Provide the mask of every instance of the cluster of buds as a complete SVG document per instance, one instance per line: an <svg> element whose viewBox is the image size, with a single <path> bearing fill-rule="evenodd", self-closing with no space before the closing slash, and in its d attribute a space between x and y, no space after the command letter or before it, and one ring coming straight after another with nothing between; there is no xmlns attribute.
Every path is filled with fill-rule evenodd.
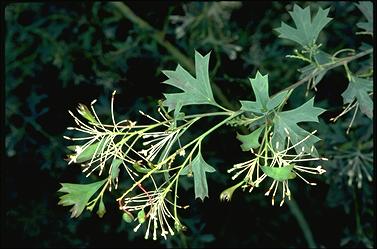
<svg viewBox="0 0 377 249"><path fill-rule="evenodd" d="M280 206L282 206L287 196L289 200L291 196L288 181L297 177L302 179L305 183L312 185L316 185L316 183L310 182L304 178L303 173L316 174L322 174L326 172L320 165L315 168L311 167L301 165L308 161L327 160L326 158L312 157L310 153L304 151L304 147L299 153L288 154L297 146L305 141L317 131L314 131L300 141L294 144L291 143L291 139L288 130L286 130L287 138L286 148L282 150L278 150L279 146L278 141L273 147L271 141L272 134L270 134L267 146L260 145L264 149L257 153L251 149L251 152L254 156L254 158L248 161L236 164L228 170L228 173L236 172L232 178L234 180L244 173L246 174L241 182L226 190L220 195L220 199L229 201L235 189L241 186L244 190L248 188L250 193L255 187L258 187L267 178L272 178L272 182L269 188L265 194L267 197L272 191L272 205L275 205L275 198L279 185L281 185L282 195ZM313 146L311 151L315 150Z"/></svg>

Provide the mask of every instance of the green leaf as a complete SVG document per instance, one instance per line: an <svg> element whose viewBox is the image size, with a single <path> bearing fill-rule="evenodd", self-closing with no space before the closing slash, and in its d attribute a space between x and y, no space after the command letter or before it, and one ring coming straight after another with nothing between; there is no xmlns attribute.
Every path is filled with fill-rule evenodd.
<svg viewBox="0 0 377 249"><path fill-rule="evenodd" d="M187 165L187 166L183 168L180 172L180 175L187 175L189 177L193 176L192 175L192 167L191 165Z"/></svg>
<svg viewBox="0 0 377 249"><path fill-rule="evenodd" d="M309 135L310 133L305 130L297 125L297 123L304 122L318 122L318 116L326 110L313 106L314 98L313 98L308 101L302 105L292 110L280 112L276 114L273 120L274 126L274 130L272 140L272 144L275 149L281 150L285 148L286 139L288 135L285 130L286 129L289 133L292 144L295 144L299 142ZM313 144L320 140L319 138L314 135L310 135L310 137L296 146L295 147L296 152L298 153L302 150L313 155L317 155L317 152L315 148L312 149Z"/></svg>
<svg viewBox="0 0 377 249"><path fill-rule="evenodd" d="M71 155L70 157L75 157L77 154L77 156L74 161L76 163L80 163L85 162L89 160L91 160L91 158L95 156L95 152L96 154L99 152L100 152L105 144L105 140L104 139L99 142L92 143L92 144L87 147L82 151L81 151L75 155ZM82 148L82 146L75 146L76 149L75 149L77 153L76 147Z"/></svg>
<svg viewBox="0 0 377 249"><path fill-rule="evenodd" d="M67 206L74 205L69 212L72 212L71 217L78 217L82 212L90 199L107 180L107 179L88 184L79 184L65 183L61 183L62 187L57 191L59 192L68 193L60 197L59 196L60 200L58 204L63 206Z"/></svg>
<svg viewBox="0 0 377 249"><path fill-rule="evenodd" d="M294 179L296 176L297 175L293 172L292 171L294 167L294 165L286 165L288 166L278 167L273 167L265 166L261 166L262 171L268 176L274 179L274 180L281 181L292 179Z"/></svg>
<svg viewBox="0 0 377 249"><path fill-rule="evenodd" d="M367 115L371 120L373 117L373 102L371 98L368 93L373 91L373 82L370 80L365 79L356 77L351 75L351 79L348 86L346 90L342 93L343 100L344 104L351 103L356 99L359 104L360 111Z"/></svg>
<svg viewBox="0 0 377 249"><path fill-rule="evenodd" d="M267 106L267 110L269 110L269 111L275 108L281 104L287 96L288 92L289 91L283 91L277 94L268 101Z"/></svg>
<svg viewBox="0 0 377 249"><path fill-rule="evenodd" d="M284 100L288 92L289 91L284 91L278 94L271 99L270 99L269 95L268 76L267 74L263 76L258 70L254 79L250 78L250 82L256 99L256 101L241 101L241 110L243 110L261 114L264 114L280 105Z"/></svg>
<svg viewBox="0 0 377 249"><path fill-rule="evenodd" d="M310 46L315 43L321 30L333 19L328 17L327 16L330 8L324 10L321 8L319 8L317 14L312 20L309 6L303 9L299 6L295 4L293 10L289 12L295 24L296 28L290 26L283 22L281 22L281 27L274 29L280 33L279 37L289 39L300 44L302 46Z"/></svg>
<svg viewBox="0 0 377 249"><path fill-rule="evenodd" d="M359 22L356 24L359 28L363 29L367 32L369 32L373 33L373 3L368 1L360 1L357 5L355 2L355 4L360 10L366 18L367 20L367 22Z"/></svg>
<svg viewBox="0 0 377 249"><path fill-rule="evenodd" d="M97 214L100 218L102 218L106 212L106 209L104 204L102 198L101 198L98 209Z"/></svg>
<svg viewBox="0 0 377 249"><path fill-rule="evenodd" d="M192 169L194 180L195 198L199 198L203 201L205 197L208 197L208 187L207 183L206 172L211 173L216 171L214 168L204 161L200 151L199 151L195 158L193 159L192 164Z"/></svg>
<svg viewBox="0 0 377 249"><path fill-rule="evenodd" d="M168 111L174 110L179 102L181 102L179 105L183 106L188 105L211 104L216 104L213 95L210 84L208 70L210 53L203 57L203 56L195 50L195 64L196 78L195 78L181 66L179 64L174 71L170 70L161 71L169 78L162 83L168 84L183 90L183 93L178 93L164 94L166 99L163 104L168 107Z"/></svg>
<svg viewBox="0 0 377 249"><path fill-rule="evenodd" d="M261 133L265 127L266 126L262 126L252 132L250 134L246 135L237 134L237 139L238 139L242 142L241 147L242 150L244 151L248 151L252 148L253 149L259 148L260 144L258 140L260 136Z"/></svg>
<svg viewBox="0 0 377 249"><path fill-rule="evenodd" d="M78 145L72 145L65 147L69 150L74 152L76 150L76 146Z"/></svg>

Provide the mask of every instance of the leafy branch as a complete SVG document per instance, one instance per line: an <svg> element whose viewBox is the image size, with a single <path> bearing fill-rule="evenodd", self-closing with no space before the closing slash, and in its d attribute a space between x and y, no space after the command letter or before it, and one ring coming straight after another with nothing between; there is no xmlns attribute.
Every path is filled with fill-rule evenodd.
<svg viewBox="0 0 377 249"><path fill-rule="evenodd" d="M181 63L175 70L166 70L162 71L168 78L163 82L182 91L177 93L164 93L165 100L159 103L158 112L162 121L140 111L140 114L148 118L152 123L142 124L129 120L116 121L113 111L115 90L111 100L111 116L112 124L104 124L97 115L92 101L90 109L84 105L79 105L77 110L83 120L70 113L77 125L67 129L80 133L79 137L64 137L78 144L69 147L75 153L68 156L69 163L80 163L87 177L97 170L100 175L108 169L109 178L90 184L66 184L58 191L68 193L61 197L60 205L73 205L72 216L78 217L86 205L91 212L100 198L98 214L101 218L106 211L102 200L105 190L118 189L118 178L121 168L125 171L132 182L116 199L126 222L136 222L135 233L142 225L146 225L145 240L151 236L157 240L157 231L164 237L182 232L185 228L178 216L178 208L186 209L188 205L178 205L180 177L193 176L195 197L204 200L208 195L207 174L215 172L215 168L207 163L202 154L202 141L222 125L243 126L248 125L251 130L249 134L237 134L242 151L249 153L250 160L235 164L227 172L233 174L232 180L239 178L236 184L224 190L220 195L221 200L230 201L236 189L241 188L250 192L258 188L269 179L272 183L264 195L270 196L272 206L279 198L279 207L292 198L289 183L298 178L312 186L317 184L307 179L304 174L321 175L327 171L320 165L315 167L307 166L307 162L327 161L327 158L320 157L314 145L321 139L315 136L316 130L309 132L298 125L304 122L319 122L318 116L326 110L314 106L314 97L293 110L282 110L293 90L306 82L314 88L328 70L344 65L349 81L349 86L342 96L349 105L341 115L345 113L354 105L371 118L371 101L368 94L372 89L371 81L357 77L350 72L348 63L371 54L374 49L368 49L352 56L337 58L339 54L355 50L343 49L335 52L332 56L320 50L321 44L316 44L317 37L326 24L332 19L327 17L329 9L324 10L320 9L312 20L309 8L303 9L295 5L291 15L296 25L296 30L284 23L277 30L281 37L295 41L302 47L302 51L295 50L295 54L288 57L308 62L308 66L302 69L303 78L284 89L270 96L268 75L263 75L258 71L250 81L255 100L240 100L241 106L239 110L233 111L226 108L236 109L227 99L218 87L210 82L209 65L210 53L204 56L195 50L195 64L164 38L163 33L156 30L148 23L136 15L123 3L112 3L125 17L145 31ZM227 116L186 144L181 144L181 137L186 135L191 126L207 117ZM309 227L302 213L294 201L288 205L299 224L310 247L316 247ZM223 111L186 115L181 108L194 105L212 105ZM212 91L212 87L218 97L227 107L217 104ZM102 187L100 194L89 202L94 193ZM277 197L277 193L281 193L281 198Z"/></svg>

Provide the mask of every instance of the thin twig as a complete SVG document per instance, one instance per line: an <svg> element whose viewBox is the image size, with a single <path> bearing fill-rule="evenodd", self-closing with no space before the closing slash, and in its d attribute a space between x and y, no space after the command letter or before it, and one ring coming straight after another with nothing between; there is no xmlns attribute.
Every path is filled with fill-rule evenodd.
<svg viewBox="0 0 377 249"><path fill-rule="evenodd" d="M336 62L327 66L324 66L322 70L314 71L313 72L302 79L296 82L282 90L274 94L272 97L284 91L293 89L299 86L307 81L313 77L317 76L325 70L330 70L339 66L343 66L344 64L349 63L349 62L362 57L369 54L373 53L373 49L368 49L368 50L361 52L353 56L345 57L340 59Z"/></svg>

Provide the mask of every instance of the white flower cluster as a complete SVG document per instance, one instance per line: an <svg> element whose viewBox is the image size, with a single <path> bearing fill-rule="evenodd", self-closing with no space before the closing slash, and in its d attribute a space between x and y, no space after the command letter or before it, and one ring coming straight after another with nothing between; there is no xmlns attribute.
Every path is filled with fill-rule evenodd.
<svg viewBox="0 0 377 249"><path fill-rule="evenodd" d="M134 232L137 232L140 227L145 223L147 223L147 226L144 238L148 239L150 235L151 233L155 241L158 235L158 230L160 234L165 240L169 234L173 236L175 234L172 227L177 223L181 224L178 219L169 211L168 205L175 205L166 198L167 191L163 188L153 191L144 191L140 194L129 198L127 197L122 200L123 203L120 208L121 209L128 212L139 212L135 220L138 220L139 224L134 228ZM140 219L140 212L144 215ZM149 211L144 213L144 210L148 210Z"/></svg>
<svg viewBox="0 0 377 249"><path fill-rule="evenodd" d="M301 165L303 162L321 160L327 160L326 158L312 157L310 153L306 153L303 149L299 154L287 154L291 151L298 145L307 140L315 131L310 134L300 141L295 144L291 144L291 140L288 132L286 129L287 137L286 149L281 150L274 149L271 142L272 133L270 134L268 143L267 144L268 151L262 150L259 154L251 150L252 154L256 157L248 161L236 164L227 172L229 173L236 171L232 178L233 180L246 171L246 174L242 188L250 187L249 192L251 192L255 187L259 187L260 183L268 177L274 178L270 187L265 194L267 197L273 189L272 200L272 206L275 202L275 196L279 185L282 184L282 199L279 206L282 206L287 196L290 200L291 194L288 183L289 179L292 179L296 176L300 177L306 184L315 185L317 184L310 182L301 175L302 173L317 174L322 174L326 171L320 166L314 167L316 168ZM273 168L271 169L286 167L291 167L290 174L283 179L272 176L262 170L260 166L267 166ZM278 141L274 148L279 148ZM312 151L315 149L312 146Z"/></svg>
<svg viewBox="0 0 377 249"><path fill-rule="evenodd" d="M84 172L90 171L86 175L87 177L96 170L100 170L99 175L101 175L108 161L117 159L121 160L131 178L138 175L134 172L127 165L132 165L142 159L147 163L151 163L165 146L171 147L177 140L179 135L180 129L166 129L166 131L150 131L156 128L162 126L169 128L171 121L166 119L159 110L164 120L162 121L157 120L146 114L140 111L140 113L155 122L149 125L137 125L135 121L125 120L116 123L113 110L115 90L112 95L111 108L112 124L103 124L99 118L93 106L96 101L91 102L91 112L85 105L81 104L78 106L77 111L85 120L81 120L70 111L68 112L73 118L78 127L69 127L66 129L77 131L85 134L75 138L64 136L64 138L73 141L85 141L85 144L73 145L75 153L68 156L68 164L75 163L81 163ZM139 139L147 139L152 137L153 139L141 143L145 148L139 151L133 148Z"/></svg>

